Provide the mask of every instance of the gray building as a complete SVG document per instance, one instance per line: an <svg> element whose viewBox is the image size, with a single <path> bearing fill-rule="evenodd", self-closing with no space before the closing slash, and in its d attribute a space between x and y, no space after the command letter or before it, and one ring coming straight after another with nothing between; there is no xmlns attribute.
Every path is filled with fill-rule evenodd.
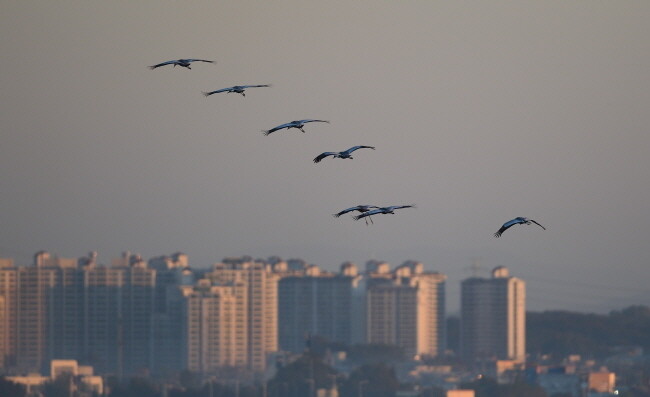
<svg viewBox="0 0 650 397"><path fill-rule="evenodd" d="M359 286L361 277L357 275L356 266L344 263L339 274L324 272L314 266L308 267L303 274L286 276L279 281L278 290L278 329L280 349L295 352L301 352L305 349L306 337L317 336L323 337L330 341L350 344L360 341L358 337L361 333L355 329L363 319L363 314L360 310L358 299L364 299L354 292Z"/></svg>
<svg viewBox="0 0 650 397"><path fill-rule="evenodd" d="M510 276L507 267L496 267L492 273L492 278L484 278L474 277L463 280L461 284L461 331L460 344L461 356L469 363L480 361L505 360L525 361L525 281Z"/></svg>

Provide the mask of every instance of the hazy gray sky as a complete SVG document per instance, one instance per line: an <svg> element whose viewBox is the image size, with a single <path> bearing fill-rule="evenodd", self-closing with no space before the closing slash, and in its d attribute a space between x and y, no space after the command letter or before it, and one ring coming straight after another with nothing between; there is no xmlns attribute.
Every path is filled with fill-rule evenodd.
<svg viewBox="0 0 650 397"><path fill-rule="evenodd" d="M96 249L105 264L126 249L148 257L184 251L194 267L206 267L228 255L299 257L330 270L349 260L361 265L373 257L396 265L410 258L448 275L449 310L457 310L459 285L476 257L486 270L501 264L528 282L528 308L601 311L650 302L650 1L502 1L468 2L416 1L230 1L197 2L3 2L1 17L0 182L2 194L0 257L13 257L19 265L30 263L32 254L41 248L63 257L77 257ZM371 226L331 213L362 203L381 205L418 204L391 216L376 216ZM341 151L353 145L373 145L376 151L359 151L353 160L327 159L316 165L311 160L322 151ZM307 125L306 134L290 129L263 136L261 130L300 118L322 118L332 123ZM146 66L177 58L216 59L217 65L197 64L190 70L170 66L151 71ZM220 94L205 98L200 93L237 84L269 84L273 87L247 90L247 96ZM502 223L516 216L532 217L549 229L516 225L497 240L492 235Z"/></svg>

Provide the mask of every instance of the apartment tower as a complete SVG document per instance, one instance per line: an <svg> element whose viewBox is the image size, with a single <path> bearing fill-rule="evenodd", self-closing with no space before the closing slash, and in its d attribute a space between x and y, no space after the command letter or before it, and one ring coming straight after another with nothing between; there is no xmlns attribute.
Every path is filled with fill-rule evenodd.
<svg viewBox="0 0 650 397"><path fill-rule="evenodd" d="M506 360L525 361L525 281L510 276L507 267L496 267L492 272L492 278L471 277L461 282L461 336L460 341L461 355L469 364L479 361Z"/></svg>
<svg viewBox="0 0 650 397"><path fill-rule="evenodd" d="M241 290L245 297L238 298L238 304L245 304L244 310L237 315L246 316L246 326L245 333L247 344L247 368L255 372L260 372L266 369L268 354L278 351L278 282L279 276L273 272L271 266L261 261L255 261L248 258L228 258L214 265L212 270L203 276L214 285L225 285L240 284L245 287Z"/></svg>
<svg viewBox="0 0 650 397"><path fill-rule="evenodd" d="M424 272L421 262L407 261L392 272L388 272L387 264L371 263L367 271L366 324L367 343L390 344L400 346L408 356L422 355L435 356L443 352L446 344L444 289L446 276L435 272Z"/></svg>
<svg viewBox="0 0 650 397"><path fill-rule="evenodd" d="M223 368L230 367L243 368L247 366L248 352L248 345L245 331L247 327L246 304L246 287L244 283L236 282L225 285L214 285L207 279L202 279L194 286L182 286L181 290L185 299L186 327L184 339L187 345L184 367L189 370L205 374L214 373Z"/></svg>
<svg viewBox="0 0 650 397"><path fill-rule="evenodd" d="M326 272L314 265L307 266L301 274L294 274L284 277L279 281L278 290L278 326L280 349L297 353L304 351L306 344L306 339L317 336L322 337L332 342L350 344L364 342L354 338L355 323L363 319L363 312L355 312L355 289L358 289L361 278L355 265L350 263L344 263L339 273Z"/></svg>

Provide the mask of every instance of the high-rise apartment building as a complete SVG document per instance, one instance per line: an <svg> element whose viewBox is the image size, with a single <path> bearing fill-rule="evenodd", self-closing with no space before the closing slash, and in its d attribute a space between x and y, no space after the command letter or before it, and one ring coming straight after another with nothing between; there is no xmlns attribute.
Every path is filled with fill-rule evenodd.
<svg viewBox="0 0 650 397"><path fill-rule="evenodd" d="M248 320L245 310L246 306L246 285L241 282L235 282L228 285L214 285L207 279L202 279L194 286L182 286L182 293L185 299L185 325L184 340L186 340L185 365L188 370L205 374L212 373L226 367L245 368L248 363L248 341L246 337L246 331Z"/></svg>
<svg viewBox="0 0 650 397"><path fill-rule="evenodd" d="M4 340L2 362L3 366L17 372L44 371L51 359L77 359L94 366L99 372L126 375L151 367L153 346L151 341L155 278L155 271L146 267L146 263L136 256L126 255L109 267L96 264L96 253L79 259L62 259L43 251L35 253L33 265L15 267L11 264L0 263L0 297L3 302L2 308L5 318L0 325L3 329L0 334Z"/></svg>
<svg viewBox="0 0 650 397"><path fill-rule="evenodd" d="M317 267L304 264L302 270L294 268L283 273L279 286L279 335L281 348L295 352L304 350L306 336L320 336L329 340L346 344L371 343L395 345L401 347L407 355L438 355L444 350L446 338L445 331L445 312L444 289L446 276L435 272L425 272L421 263L409 261L392 271L388 262L368 261L365 273L360 274L356 266L350 263L343 264L338 274L322 271Z"/></svg>
<svg viewBox="0 0 650 397"><path fill-rule="evenodd" d="M507 267L496 267L492 273L492 279L474 277L466 279L461 283L461 356L469 362L489 360L506 360L525 361L525 281L510 276Z"/></svg>
<svg viewBox="0 0 650 397"><path fill-rule="evenodd" d="M299 274L294 273L284 277L279 281L278 292L278 326L280 349L299 353L305 349L306 338L313 336L323 337L330 341L348 344L365 342L359 338L355 338L355 328L364 318L364 312L359 310L358 295L355 291L361 287L360 282L362 278L358 273L356 266L350 263L342 264L340 273L323 272L317 266L308 266Z"/></svg>
<svg viewBox="0 0 650 397"><path fill-rule="evenodd" d="M11 259L2 258L0 261L0 310L1 314L0 325L0 368L6 368L15 365L16 359L17 335L17 269L14 265Z"/></svg>
<svg viewBox="0 0 650 397"><path fill-rule="evenodd" d="M75 259L66 259L54 257L43 250L35 254L33 266L17 267L16 326L15 366L21 371L38 370L47 368L46 364L55 347L47 343L49 338L63 337L65 333L63 319L68 318L77 318L78 307L75 302L67 301L68 295L59 285L74 281ZM71 330L73 340L77 337L76 330ZM64 346L56 347L68 351ZM78 323L74 321L73 326Z"/></svg>
<svg viewBox="0 0 650 397"><path fill-rule="evenodd" d="M422 263L408 261L390 273L384 264L371 263L367 274L368 280L366 318L367 343L393 344L402 347L408 356L423 355L436 356L445 350L446 336L444 289L446 276L435 272L424 272Z"/></svg>
<svg viewBox="0 0 650 397"><path fill-rule="evenodd" d="M266 369L268 354L278 351L278 282L279 276L272 271L272 267L265 262L249 260L248 258L231 258L214 265L212 270L204 275L214 285L244 284L245 304L247 351L247 369L258 372ZM238 299L239 304L243 304L244 300ZM239 313L242 317L245 313Z"/></svg>
<svg viewBox="0 0 650 397"><path fill-rule="evenodd" d="M185 361L186 347L185 336L186 316L184 311L185 299L182 294L181 286L194 286L194 274L190 268L187 255L178 252L168 256L161 256L153 258L148 261L148 266L156 271L154 306L152 334L153 352L154 356L151 371L159 376L169 376L185 368Z"/></svg>
<svg viewBox="0 0 650 397"><path fill-rule="evenodd" d="M112 266L89 265L82 267L84 294L82 300L85 306L84 321L84 358L89 357L93 366L101 373L110 372L122 376L136 373L152 368L153 356L152 334L156 276L156 271L148 267L141 257L125 253L121 258L114 260Z"/></svg>

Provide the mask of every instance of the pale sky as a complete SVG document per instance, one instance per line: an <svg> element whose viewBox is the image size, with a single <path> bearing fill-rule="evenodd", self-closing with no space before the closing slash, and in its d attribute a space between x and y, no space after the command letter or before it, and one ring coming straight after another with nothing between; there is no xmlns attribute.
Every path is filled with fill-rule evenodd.
<svg viewBox="0 0 650 397"><path fill-rule="evenodd" d="M640 1L281 1L224 1L60 2L3 2L0 18L0 88L0 183L2 194L0 254L24 265L41 248L68 259L96 249L103 264L127 250L148 258L180 251L188 253L192 267L206 267L228 256L301 258L331 271L347 260L362 265L370 258L397 264L413 258L448 276L448 311L458 310L459 281L471 275L469 268L477 258L484 271L502 264L527 282L529 310L558 309L603 312L650 300L650 2ZM417 208L374 217L374 226L330 214L358 204L390 205L417 204ZM265 137L261 131L294 119L317 118L332 122L306 125L306 132L282 130ZM355 153L354 160L327 159L315 165L311 160L323 151L342 151L357 144L377 147ZM248 89L246 97L222 93L205 98L201 93L238 84L272 84L271 88ZM177 58L203 58L218 62L195 64L191 70L168 66L151 71L146 66ZM506 221L517 216L531 217L547 227L515 226L497 240L492 234Z"/></svg>

